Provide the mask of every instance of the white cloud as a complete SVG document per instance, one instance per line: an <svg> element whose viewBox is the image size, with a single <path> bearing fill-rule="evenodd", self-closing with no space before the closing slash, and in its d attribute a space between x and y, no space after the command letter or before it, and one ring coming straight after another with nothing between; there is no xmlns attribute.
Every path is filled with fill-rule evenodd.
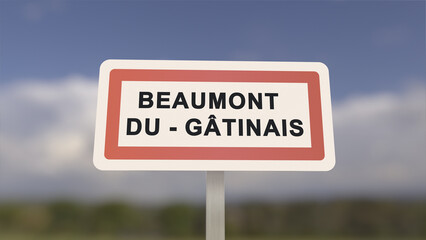
<svg viewBox="0 0 426 240"><path fill-rule="evenodd" d="M75 165L74 158L84 157L91 144L91 135L93 135L94 113L96 106L96 82L79 77L72 77L63 81L57 82L46 82L30 81L3 87L1 93L1 101L0 106L3 114L0 118L2 124L0 128L2 133L0 139L4 150L1 155L6 154L4 164L8 167L15 167L19 170L33 171L42 171L46 173L61 172ZM17 161L10 161L18 156ZM23 161L29 161L26 165Z"/></svg>
<svg viewBox="0 0 426 240"><path fill-rule="evenodd" d="M60 0L46 0L42 1L30 1L23 4L22 5L22 14L27 20L34 21L40 21L42 18L51 13L55 13L59 12L63 9L65 2L66 1Z"/></svg>
<svg viewBox="0 0 426 240"><path fill-rule="evenodd" d="M411 37L412 34L407 27L401 24L397 24L399 25L393 25L381 28L374 32L373 33L372 37L373 43L377 45L377 46L392 47L401 45L408 42L412 36Z"/></svg>
<svg viewBox="0 0 426 240"><path fill-rule="evenodd" d="M326 197L401 197L426 196L426 189L423 185L426 181L426 127L426 89L424 84L402 90L398 93L379 93L362 96L354 96L344 101L334 104L333 108L335 135L336 157L336 166L332 171L323 173L278 173L268 174L262 173L234 174L231 179L232 188L238 189L242 197L254 196L258 199L262 194L271 198L278 197L305 197L310 195Z"/></svg>
<svg viewBox="0 0 426 240"><path fill-rule="evenodd" d="M44 81L32 80L0 86L0 198L6 199L51 198L66 196L85 199L100 199L104 197L124 197L131 200L145 200L153 202L158 202L188 197L194 201L198 200L193 189L203 189L203 182L193 180L203 178L201 173L187 174L183 173L113 172L100 172L92 165L93 139L96 106L97 86L97 80L75 76L55 81Z"/></svg>
<svg viewBox="0 0 426 240"><path fill-rule="evenodd" d="M102 172L95 169L92 163L93 136L96 105L97 80L75 76L55 81L22 81L0 86L0 199L21 199L36 198L47 199L68 196L79 199L98 200L114 197L118 197L130 200L158 203L179 199L200 202L204 201L204 174L191 172ZM234 201L257 198L274 200L286 198L312 198L339 196L396 197L426 195L424 186L426 165L426 85L421 84L395 93L379 93L362 96L354 96L333 105L337 161L335 169L330 172L318 173L285 172L275 173L254 172L250 173L227 173L227 200Z"/></svg>

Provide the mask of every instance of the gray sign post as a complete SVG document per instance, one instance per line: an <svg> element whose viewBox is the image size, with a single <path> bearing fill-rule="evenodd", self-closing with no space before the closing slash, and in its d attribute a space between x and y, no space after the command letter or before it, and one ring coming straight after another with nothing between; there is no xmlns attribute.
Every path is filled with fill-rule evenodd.
<svg viewBox="0 0 426 240"><path fill-rule="evenodd" d="M224 175L224 171L207 171L206 174L206 240L225 240L225 196Z"/></svg>

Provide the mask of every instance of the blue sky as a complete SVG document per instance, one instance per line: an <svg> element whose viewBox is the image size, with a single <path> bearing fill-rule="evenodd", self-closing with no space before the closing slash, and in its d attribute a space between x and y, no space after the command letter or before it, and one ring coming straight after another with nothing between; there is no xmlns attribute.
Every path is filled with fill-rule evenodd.
<svg viewBox="0 0 426 240"><path fill-rule="evenodd" d="M345 198L426 198L425 176L426 162L426 92L425 1L184 1L18 1L0 0L0 200L48 199L66 197L87 200L105 200L116 197L139 202L158 203L176 200L202 202L204 198L204 172L101 172L94 168L92 160L98 72L101 62L107 59L251 60L258 61L320 61L328 65L330 72L336 152L336 167L330 172L309 173L295 172L278 172L226 173L227 201L304 199Z"/></svg>
<svg viewBox="0 0 426 240"><path fill-rule="evenodd" d="M425 75L425 1L394 1L390 2L376 1L327 1L323 2L269 1L251 2L233 1L229 2L205 1L173 1L169 2L137 1L2 1L0 10L1 58L1 81L14 81L27 78L53 79L74 74L80 74L96 78L99 65L103 60L112 58L125 59L180 59L211 60L260 60L283 61L321 61L330 66L333 98L339 99L349 94L366 92L381 89L398 89L406 79Z"/></svg>

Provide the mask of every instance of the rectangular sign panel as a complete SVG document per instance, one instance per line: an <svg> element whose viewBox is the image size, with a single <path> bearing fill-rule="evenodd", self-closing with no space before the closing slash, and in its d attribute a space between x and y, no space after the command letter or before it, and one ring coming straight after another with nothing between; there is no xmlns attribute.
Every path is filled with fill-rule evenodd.
<svg viewBox="0 0 426 240"><path fill-rule="evenodd" d="M171 170L242 171L328 171L334 166L335 160L328 67L321 63L280 62L194 61L108 60L101 65L100 73L95 140L94 161L95 166L102 170Z"/></svg>

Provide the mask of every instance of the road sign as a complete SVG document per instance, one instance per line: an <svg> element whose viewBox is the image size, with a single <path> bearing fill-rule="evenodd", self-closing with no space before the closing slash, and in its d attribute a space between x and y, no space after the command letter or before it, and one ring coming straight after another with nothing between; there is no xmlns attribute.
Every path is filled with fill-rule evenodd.
<svg viewBox="0 0 426 240"><path fill-rule="evenodd" d="M177 61L143 60L108 60L102 63L100 70L94 156L94 165L101 170L193 170L216 171L326 171L334 167L335 159L328 69L324 64L307 62L253 62L231 61Z"/></svg>

